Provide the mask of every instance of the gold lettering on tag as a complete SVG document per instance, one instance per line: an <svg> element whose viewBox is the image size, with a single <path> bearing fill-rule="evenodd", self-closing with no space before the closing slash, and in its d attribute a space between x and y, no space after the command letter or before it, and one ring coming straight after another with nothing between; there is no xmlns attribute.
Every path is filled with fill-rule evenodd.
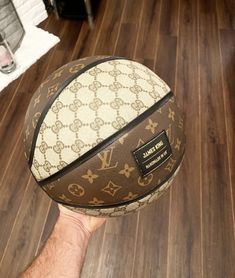
<svg viewBox="0 0 235 278"><path fill-rule="evenodd" d="M117 162L114 164L112 164L111 159L112 161L113 150L114 148L113 147L111 148L106 150L98 154L98 156L100 159L102 163L100 168L97 170L105 170L109 169L116 168L118 164L118 162Z"/></svg>

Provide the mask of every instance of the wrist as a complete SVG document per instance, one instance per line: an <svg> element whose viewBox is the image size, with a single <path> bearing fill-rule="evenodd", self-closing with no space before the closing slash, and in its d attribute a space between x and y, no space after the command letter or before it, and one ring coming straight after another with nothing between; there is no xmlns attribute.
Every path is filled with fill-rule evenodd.
<svg viewBox="0 0 235 278"><path fill-rule="evenodd" d="M72 215L68 215L65 213L60 212L60 214L58 220L56 224L62 228L64 233L67 233L75 235L73 236L77 235L80 237L82 236L84 240L86 240L88 241L91 235L91 231L90 231L86 228L81 220L77 217L73 217Z"/></svg>
<svg viewBox="0 0 235 278"><path fill-rule="evenodd" d="M87 215L82 214L77 212L75 212L61 205L59 205L60 214L61 218L65 219L70 222L73 223L79 227L89 236L101 226L105 222L105 218L99 218Z"/></svg>

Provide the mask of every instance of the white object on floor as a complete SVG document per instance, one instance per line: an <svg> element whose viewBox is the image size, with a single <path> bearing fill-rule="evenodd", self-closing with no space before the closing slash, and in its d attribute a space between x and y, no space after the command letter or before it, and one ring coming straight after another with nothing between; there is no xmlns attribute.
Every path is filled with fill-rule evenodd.
<svg viewBox="0 0 235 278"><path fill-rule="evenodd" d="M33 64L46 53L56 44L61 40L58 37L39 28L34 26L25 27L26 32L20 47L16 52L14 56L15 56L16 63L17 65L15 70L9 74L5 74L0 72L0 92L11 82L19 77L23 73Z"/></svg>

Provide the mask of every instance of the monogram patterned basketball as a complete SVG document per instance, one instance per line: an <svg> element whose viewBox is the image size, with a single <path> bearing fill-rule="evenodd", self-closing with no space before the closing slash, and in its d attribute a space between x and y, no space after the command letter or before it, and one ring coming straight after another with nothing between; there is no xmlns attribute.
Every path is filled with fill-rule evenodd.
<svg viewBox="0 0 235 278"><path fill-rule="evenodd" d="M180 167L184 153L185 140L182 114L176 104L174 96L167 84L148 68L137 62L118 57L96 56L81 59L70 63L58 69L43 82L32 97L25 119L24 132L25 154L32 174L39 186L54 200L70 209L89 215L110 217L123 215L135 211L156 199L167 190Z"/></svg>

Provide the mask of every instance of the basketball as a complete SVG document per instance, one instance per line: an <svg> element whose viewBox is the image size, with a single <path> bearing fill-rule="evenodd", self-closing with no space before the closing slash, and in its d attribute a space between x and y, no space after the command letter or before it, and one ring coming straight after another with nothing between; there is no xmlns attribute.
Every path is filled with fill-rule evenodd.
<svg viewBox="0 0 235 278"><path fill-rule="evenodd" d="M55 201L72 210L86 214L101 217L121 216L136 211L160 197L170 186L180 168L184 154L185 148L184 122L182 113L178 107L173 93L167 84L151 70L139 63L122 57L96 56L79 59L69 63L55 71L41 84L32 97L25 117L24 134L25 153L30 170L38 185Z"/></svg>

